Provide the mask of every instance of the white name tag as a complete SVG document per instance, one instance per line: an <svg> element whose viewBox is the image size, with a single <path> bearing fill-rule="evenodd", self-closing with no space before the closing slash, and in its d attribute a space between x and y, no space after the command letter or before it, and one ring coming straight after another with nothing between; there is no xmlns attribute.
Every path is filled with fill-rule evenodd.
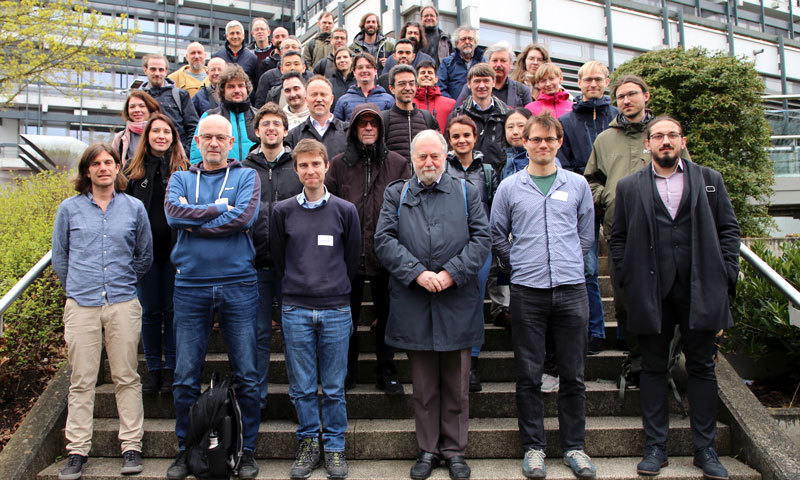
<svg viewBox="0 0 800 480"><path fill-rule="evenodd" d="M318 235L318 246L331 246L331 248L334 244L332 235Z"/></svg>
<svg viewBox="0 0 800 480"><path fill-rule="evenodd" d="M218 198L215 202L215 204L220 205L228 205L228 198L226 197L220 197L222 198Z"/></svg>
<svg viewBox="0 0 800 480"><path fill-rule="evenodd" d="M566 201L568 200L568 192L564 191L556 191L552 194L551 198L555 200Z"/></svg>

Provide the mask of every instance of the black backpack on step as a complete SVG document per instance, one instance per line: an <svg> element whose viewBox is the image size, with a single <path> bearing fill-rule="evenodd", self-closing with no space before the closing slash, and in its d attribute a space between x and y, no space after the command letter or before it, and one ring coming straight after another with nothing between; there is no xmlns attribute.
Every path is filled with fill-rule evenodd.
<svg viewBox="0 0 800 480"><path fill-rule="evenodd" d="M187 430L186 445L188 470L197 478L210 479L230 479L236 472L242 455L243 441L241 411L234 391L232 378L228 376L220 381L214 372L210 385L190 408Z"/></svg>

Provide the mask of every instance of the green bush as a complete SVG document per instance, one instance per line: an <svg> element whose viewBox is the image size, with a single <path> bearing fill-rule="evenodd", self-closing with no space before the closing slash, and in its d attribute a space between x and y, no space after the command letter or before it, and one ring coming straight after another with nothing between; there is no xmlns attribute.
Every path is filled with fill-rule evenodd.
<svg viewBox="0 0 800 480"><path fill-rule="evenodd" d="M744 236L762 236L772 224L766 207L774 182L773 164L766 150L769 145L770 130L761 102L764 84L751 62L719 52L711 54L704 49L693 48L688 50L678 49L659 50L638 56L619 66L612 76L612 80L624 74L640 75L651 87L651 98L648 105L655 115L669 114L681 122L687 137L687 145L693 160L717 170L722 174ZM761 204L757 205L750 200L756 200Z"/></svg>
<svg viewBox="0 0 800 480"><path fill-rule="evenodd" d="M53 223L57 208L61 201L75 193L70 182L71 174L64 172L38 174L28 178L17 178L13 183L0 187L0 246L0 294L5 294L50 248ZM23 370L38 367L58 356L63 336L62 316L64 301L64 293L53 270L48 267L40 278L23 293L4 315L4 332L0 342L0 400L11 394L9 386L14 385Z"/></svg>
<svg viewBox="0 0 800 480"><path fill-rule="evenodd" d="M743 278L737 283L737 294L731 305L731 311L735 324L733 328L726 330L724 348L728 352L742 353L752 357L757 358L767 353L786 353L794 361L795 365L800 364L800 327L789 325L788 300L747 262L743 258L740 262ZM781 255L777 256L770 252L763 242L756 242L749 248L796 288L800 288L800 241L786 241L781 244Z"/></svg>

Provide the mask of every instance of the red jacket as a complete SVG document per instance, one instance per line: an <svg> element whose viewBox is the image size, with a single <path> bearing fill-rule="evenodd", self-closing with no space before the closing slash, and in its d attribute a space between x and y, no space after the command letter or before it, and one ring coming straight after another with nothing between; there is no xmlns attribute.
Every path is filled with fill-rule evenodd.
<svg viewBox="0 0 800 480"><path fill-rule="evenodd" d="M442 134L444 135L446 129L448 117L455 105L455 100L442 95L438 86L430 87L418 87L413 103L420 109L427 109L437 120Z"/></svg>

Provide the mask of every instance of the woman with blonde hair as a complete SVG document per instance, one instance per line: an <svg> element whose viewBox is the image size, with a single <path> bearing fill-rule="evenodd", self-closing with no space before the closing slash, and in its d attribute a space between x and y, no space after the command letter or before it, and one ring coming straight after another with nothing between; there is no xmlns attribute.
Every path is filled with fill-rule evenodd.
<svg viewBox="0 0 800 480"><path fill-rule="evenodd" d="M511 79L523 83L531 88L532 98L536 99L539 93L533 77L539 66L550 61L550 56L548 50L544 45L537 43L532 43L524 48L517 57L514 68L510 75Z"/></svg>
<svg viewBox="0 0 800 480"><path fill-rule="evenodd" d="M165 114L155 113L145 126L136 153L124 171L129 180L126 192L142 201L148 214L153 238L153 264L137 285L137 295L142 306L142 330L141 335L148 375L142 385L142 394L171 393L176 359L175 340L173 330L173 294L175 271L170 259L170 254L176 238L174 233L167 223L164 207L167 184L172 173L179 170L186 170L189 166L178 132L173 122ZM164 345L164 361L162 365L162 340Z"/></svg>

